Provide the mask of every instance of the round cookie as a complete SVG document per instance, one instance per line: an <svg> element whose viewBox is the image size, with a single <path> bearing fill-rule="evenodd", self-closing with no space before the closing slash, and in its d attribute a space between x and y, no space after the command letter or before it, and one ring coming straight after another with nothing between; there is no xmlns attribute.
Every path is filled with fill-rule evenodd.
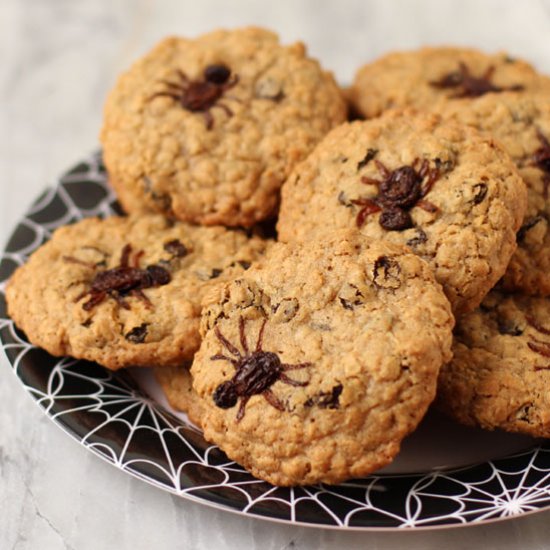
<svg viewBox="0 0 550 550"><path fill-rule="evenodd" d="M458 102L444 106L441 110L441 115L445 118L467 124L496 138L514 161L527 186L528 192L528 206L525 218L517 236L518 247L512 258L502 281L503 288L529 294L550 296L550 204L548 193L550 182L550 95L541 93L531 94L502 93L497 96L493 94L464 103Z"/></svg>
<svg viewBox="0 0 550 550"><path fill-rule="evenodd" d="M7 285L6 296L9 314L31 342L56 356L68 355L97 362L111 369L129 366L161 366L178 365L193 355L200 345L199 327L202 298L212 285L243 273L264 251L268 242L256 237L250 238L242 231L232 231L221 227L205 228L171 223L158 214L141 217L113 217L103 220L94 217L56 230L51 239L32 254L27 263L17 269Z"/></svg>
<svg viewBox="0 0 550 550"><path fill-rule="evenodd" d="M206 439L217 443L230 457L251 471L253 475L277 485L299 485L320 482L337 483L348 478L363 476L391 462L399 450L401 440L416 427L434 396L437 376L441 363L450 359L451 332L454 323L449 304L427 264L403 247L364 238L355 232L340 232L325 240L292 245L278 244L243 276L221 286L206 301L201 323L204 339L192 365L193 385L202 402L202 425Z"/></svg>
<svg viewBox="0 0 550 550"><path fill-rule="evenodd" d="M207 225L248 226L274 215L279 201L279 189L294 165L305 157L326 132L346 118L346 104L331 74L324 72L316 61L307 57L303 43L281 46L276 35L260 28L245 28L238 30L219 30L192 40L174 37L165 39L121 76L107 100L101 139L110 180L124 209L129 212L158 211L185 221Z"/></svg>
<svg viewBox="0 0 550 550"><path fill-rule="evenodd" d="M438 386L437 406L459 422L488 429L500 428L512 432L518 432L540 437L550 437L550 394L548 390L550 383L550 303L549 299L516 295L505 295L493 290L487 297L479 309L462 318L456 327L452 361L441 369Z"/></svg>
<svg viewBox="0 0 550 550"><path fill-rule="evenodd" d="M442 121L437 115L405 112L387 112L380 118L342 125L330 132L309 157L297 167L283 187L278 229L280 241L308 240L311 235L324 236L339 228L353 228L365 236L407 245L430 264L457 314L474 309L503 274L516 245L516 235L524 216L526 205L526 188L512 161L492 139L483 137L473 129Z"/></svg>
<svg viewBox="0 0 550 550"><path fill-rule="evenodd" d="M186 413L190 421L200 427L202 417L200 400L197 395L192 386L192 377L190 371L190 365L182 365L158 368L154 368L154 374L164 393L171 407L182 412Z"/></svg>
<svg viewBox="0 0 550 550"><path fill-rule="evenodd" d="M390 53L359 69L356 75L349 94L353 108L367 118L378 116L384 111L391 108L413 107L419 109L430 110L442 103L459 101L463 98L472 98L487 94L498 94L504 91L531 91L543 89L550 93L550 79L537 73L533 67L524 61L511 57L504 52L489 54L473 49L449 47L428 47L417 50Z"/></svg>

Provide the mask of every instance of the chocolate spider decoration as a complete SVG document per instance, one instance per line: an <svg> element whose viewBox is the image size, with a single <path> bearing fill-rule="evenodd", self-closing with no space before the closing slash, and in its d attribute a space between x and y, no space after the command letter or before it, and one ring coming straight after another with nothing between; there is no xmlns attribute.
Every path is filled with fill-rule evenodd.
<svg viewBox="0 0 550 550"><path fill-rule="evenodd" d="M352 200L353 204L361 207L356 218L357 227L362 227L368 215L381 211L379 222L384 229L400 231L412 227L413 223L409 212L414 206L418 206L427 211L432 213L437 211L437 207L423 198L428 194L436 180L441 176L438 168L430 169L428 160L416 158L411 166L402 166L392 171L379 161L374 162L384 179L380 180L364 176L361 179L362 183L378 186L378 195L372 198L363 198Z"/></svg>
<svg viewBox="0 0 550 550"><path fill-rule="evenodd" d="M463 62L459 62L459 70L448 73L439 80L430 82L431 86L441 89L456 88L456 93L450 97L455 98L478 97L491 92L518 91L523 89L523 85L515 85L507 87L500 87L490 82L495 70L495 66L490 66L481 77L477 78L473 76L467 66Z"/></svg>
<svg viewBox="0 0 550 550"><path fill-rule="evenodd" d="M138 268L143 251L136 252L130 266L131 245L127 244L122 249L119 267L98 271L90 283L90 288L79 295L74 301L77 302L89 295L89 299L81 305L85 311L89 311L110 296L116 301L118 305L126 309L131 309L124 297L133 296L142 300L148 308L152 307L151 302L143 292L143 289L167 285L171 280L171 274L164 268L155 264L149 265L144 269ZM85 262L70 256L65 256L63 260L83 265L91 269L97 269L97 265Z"/></svg>
<svg viewBox="0 0 550 550"><path fill-rule="evenodd" d="M544 172L543 178L544 192L544 197L548 199L548 189L550 185L550 143L541 131L540 129L537 129L537 136L541 144L541 146L534 152L532 159L534 164Z"/></svg>
<svg viewBox="0 0 550 550"><path fill-rule="evenodd" d="M278 410L285 411L285 406L272 392L271 387L275 382L280 381L292 386L299 387L306 387L309 382L301 382L291 379L286 375L286 371L308 368L312 363L286 364L281 362L277 354L262 349L262 343L264 331L267 320L262 323L254 352L249 350L245 332L245 320L240 316L239 323L240 341L244 354L225 338L217 326L215 328L215 334L219 341L234 358L225 355L221 353L210 357L213 361L222 360L230 362L234 367L236 372L232 378L218 385L213 395L213 399L217 407L225 409L233 407L241 399L235 422L240 422L244 415L246 405L251 396L261 394L268 403Z"/></svg>
<svg viewBox="0 0 550 550"><path fill-rule="evenodd" d="M231 76L231 71L226 65L220 64L208 65L204 70L202 79L191 80L179 69L175 70L179 81L161 80L167 89L153 94L149 100L159 97L168 97L180 103L181 107L191 112L201 112L204 117L206 126L208 130L212 129L214 121L210 110L214 107L219 107L229 116L233 115L231 109L226 105L218 101L226 91L235 86L239 80L238 75Z"/></svg>
<svg viewBox="0 0 550 550"><path fill-rule="evenodd" d="M531 336L531 341L527 343L528 346L531 350L545 358L550 358L550 342L540 340ZM550 330L544 327L533 317L529 315L526 315L526 322L538 332L546 336L550 336ZM542 370L546 370L550 369L550 365L535 365L534 369L535 371Z"/></svg>

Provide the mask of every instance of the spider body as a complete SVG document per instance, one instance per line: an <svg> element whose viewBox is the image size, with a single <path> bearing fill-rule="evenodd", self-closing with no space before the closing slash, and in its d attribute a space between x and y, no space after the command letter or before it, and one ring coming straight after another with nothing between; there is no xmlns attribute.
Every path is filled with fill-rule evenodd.
<svg viewBox="0 0 550 550"><path fill-rule="evenodd" d="M219 101L227 90L236 85L239 80L237 74L231 78L231 70L226 65L209 65L203 70L203 79L191 80L180 70L175 71L179 81L162 80L162 83L166 86L165 90L153 94L149 99L153 99L160 96L168 97L176 101L185 109L191 112L202 112L206 125L209 130L213 127L213 118L210 110L214 107L218 107L224 110L229 117L233 114L230 108Z"/></svg>
<svg viewBox="0 0 550 550"><path fill-rule="evenodd" d="M132 267L129 263L132 247L128 244L123 248L119 266L97 272L90 283L90 287L76 298L75 303L89 295L89 298L82 306L84 310L88 311L105 300L109 296L113 297L122 308L129 309L129 305L123 298L127 296L135 296L144 301L149 308L151 306L151 302L142 291L143 289L165 285L171 281L170 273L164 268L155 264L148 266L144 269L139 267L139 262L143 252L139 252L134 256ZM67 261L85 265L93 269L97 267L71 257L65 257Z"/></svg>
<svg viewBox="0 0 550 550"><path fill-rule="evenodd" d="M490 66L481 77L478 78L473 76L467 66L462 62L460 62L458 71L454 71L443 76L440 80L429 83L434 87L442 89L456 88L456 93L451 97L455 98L478 97L491 92L514 91L522 90L523 86L519 85L515 85L508 87L501 87L494 85L491 81L495 68L494 66Z"/></svg>
<svg viewBox="0 0 550 550"><path fill-rule="evenodd" d="M235 367L235 373L232 378L218 385L213 395L213 399L217 407L225 409L232 408L241 400L236 419L237 423L244 417L246 404L252 395L261 395L276 409L284 411L286 406L276 397L271 388L278 380L289 385L302 387L307 386L309 382L299 382L288 377L285 371L302 369L308 367L312 363L288 364L282 363L276 353L262 350L262 343L266 319L261 325L255 351L250 352L245 333L245 321L241 316L239 323L240 340L244 355L224 337L217 326L214 333L220 342L233 357L220 354L213 355L210 360L224 360L229 362Z"/></svg>
<svg viewBox="0 0 550 550"><path fill-rule="evenodd" d="M379 196L378 201L380 205L394 206L402 208L411 208L421 197L422 192L421 185L423 177L411 166L403 166L387 174L387 170L385 170L386 179L381 182L379 188Z"/></svg>
<svg viewBox="0 0 550 550"><path fill-rule="evenodd" d="M378 186L378 195L372 198L359 198L350 202L361 207L356 218L356 223L358 227L362 226L369 214L381 212L379 223L386 230L402 230L412 227L413 223L409 211L413 206L418 206L429 212L436 212L437 208L432 203L423 200L441 174L437 168L430 169L428 160L424 159L421 163L418 157L411 166L402 166L392 171L379 161L374 161L383 178L379 180L365 176L361 178L362 183Z"/></svg>

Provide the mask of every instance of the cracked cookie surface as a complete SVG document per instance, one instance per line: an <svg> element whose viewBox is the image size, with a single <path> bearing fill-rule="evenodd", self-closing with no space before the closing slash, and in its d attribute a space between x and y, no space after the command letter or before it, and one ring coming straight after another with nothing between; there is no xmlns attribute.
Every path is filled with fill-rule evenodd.
<svg viewBox="0 0 550 550"><path fill-rule="evenodd" d="M129 212L158 211L183 220L206 225L249 226L274 214L278 205L280 187L294 165L306 156L323 135L346 118L345 101L332 76L322 70L317 61L307 57L304 44L281 46L275 34L258 28L246 28L232 31L218 30L193 40L176 37L165 39L120 78L107 100L101 139L110 180L125 210Z"/></svg>
<svg viewBox="0 0 550 550"><path fill-rule="evenodd" d="M27 263L18 268L8 283L6 293L9 314L32 343L57 356L68 355L97 362L111 369L129 366L177 365L191 356L200 345L199 326L202 297L214 283L239 275L264 252L267 242L255 237L249 238L244 232L217 227L196 227L181 223L171 223L158 214L139 217L90 218L56 230L51 239L32 254Z"/></svg>
<svg viewBox="0 0 550 550"><path fill-rule="evenodd" d="M501 284L506 289L533 295L550 295L550 203L548 195L550 182L550 102L547 94L526 94L504 93L497 96L492 95L473 100L467 103L455 103L447 105L441 109L441 115L445 118L467 124L497 139L515 163L527 186L528 194L528 205L524 221L517 235L518 248L512 257Z"/></svg>
<svg viewBox="0 0 550 550"><path fill-rule="evenodd" d="M356 233L340 232L325 240L292 245L276 244L264 258L243 275L214 289L206 299L200 329L205 336L191 368L194 388L201 399L204 436L217 444L231 457L260 478L278 485L296 485L320 482L336 483L350 477L360 477L389 463L399 451L401 439L414 430L434 396L438 369L450 356L451 333L454 322L448 302L427 265L406 248L365 238Z"/></svg>
<svg viewBox="0 0 550 550"><path fill-rule="evenodd" d="M547 389L550 382L550 302L547 298L515 295L505 295L493 290L484 301L481 308L463 317L457 324L453 346L454 359L441 369L436 404L443 411L462 423L489 429L499 428L507 431L523 433L538 437L550 437L550 395Z"/></svg>
<svg viewBox="0 0 550 550"><path fill-rule="evenodd" d="M280 241L304 241L315 235L320 238L339 228L351 228L365 236L406 245L430 264L457 314L474 309L503 274L516 245L516 233L522 222L526 208L527 196L525 185L513 162L497 143L472 129L444 121L436 114L416 114L410 111L392 111L376 119L345 124L331 131L308 158L295 169L283 187L278 229Z"/></svg>
<svg viewBox="0 0 550 550"><path fill-rule="evenodd" d="M390 53L359 69L349 93L352 105L359 113L368 118L374 117L391 108L413 107L418 109L429 110L447 103L460 102L486 94L497 95L507 90L528 91L543 90L550 91L550 79L537 73L533 67L523 60L512 58L504 52L493 54L488 54L474 49L443 47L427 47L419 50Z"/></svg>

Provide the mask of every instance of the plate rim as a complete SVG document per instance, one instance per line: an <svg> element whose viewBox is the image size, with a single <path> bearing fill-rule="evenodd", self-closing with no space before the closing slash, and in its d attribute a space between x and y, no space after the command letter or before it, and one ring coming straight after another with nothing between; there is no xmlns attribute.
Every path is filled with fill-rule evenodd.
<svg viewBox="0 0 550 550"><path fill-rule="evenodd" d="M135 470L119 466L106 455L99 452L93 447L84 444L77 434L63 422L49 415L45 409L26 388L16 371L2 346L4 359L13 375L23 386L24 393L47 418L50 422L83 448L115 469L139 481L150 485L156 489L166 492L179 498L217 510L228 512L240 517L246 517L284 525L289 525L314 529L327 529L335 531L372 532L391 532L400 533L413 531L418 532L436 531L490 525L534 515L550 510L550 504L545 507L509 516L501 516L474 522L463 522L431 525L409 526L365 526L326 524L318 524L295 520L288 520L252 512L244 512L234 507L228 506L187 493L183 493L164 485L149 477ZM451 472L468 468L476 464L447 470ZM392 474L387 477L406 477L406 474Z"/></svg>

